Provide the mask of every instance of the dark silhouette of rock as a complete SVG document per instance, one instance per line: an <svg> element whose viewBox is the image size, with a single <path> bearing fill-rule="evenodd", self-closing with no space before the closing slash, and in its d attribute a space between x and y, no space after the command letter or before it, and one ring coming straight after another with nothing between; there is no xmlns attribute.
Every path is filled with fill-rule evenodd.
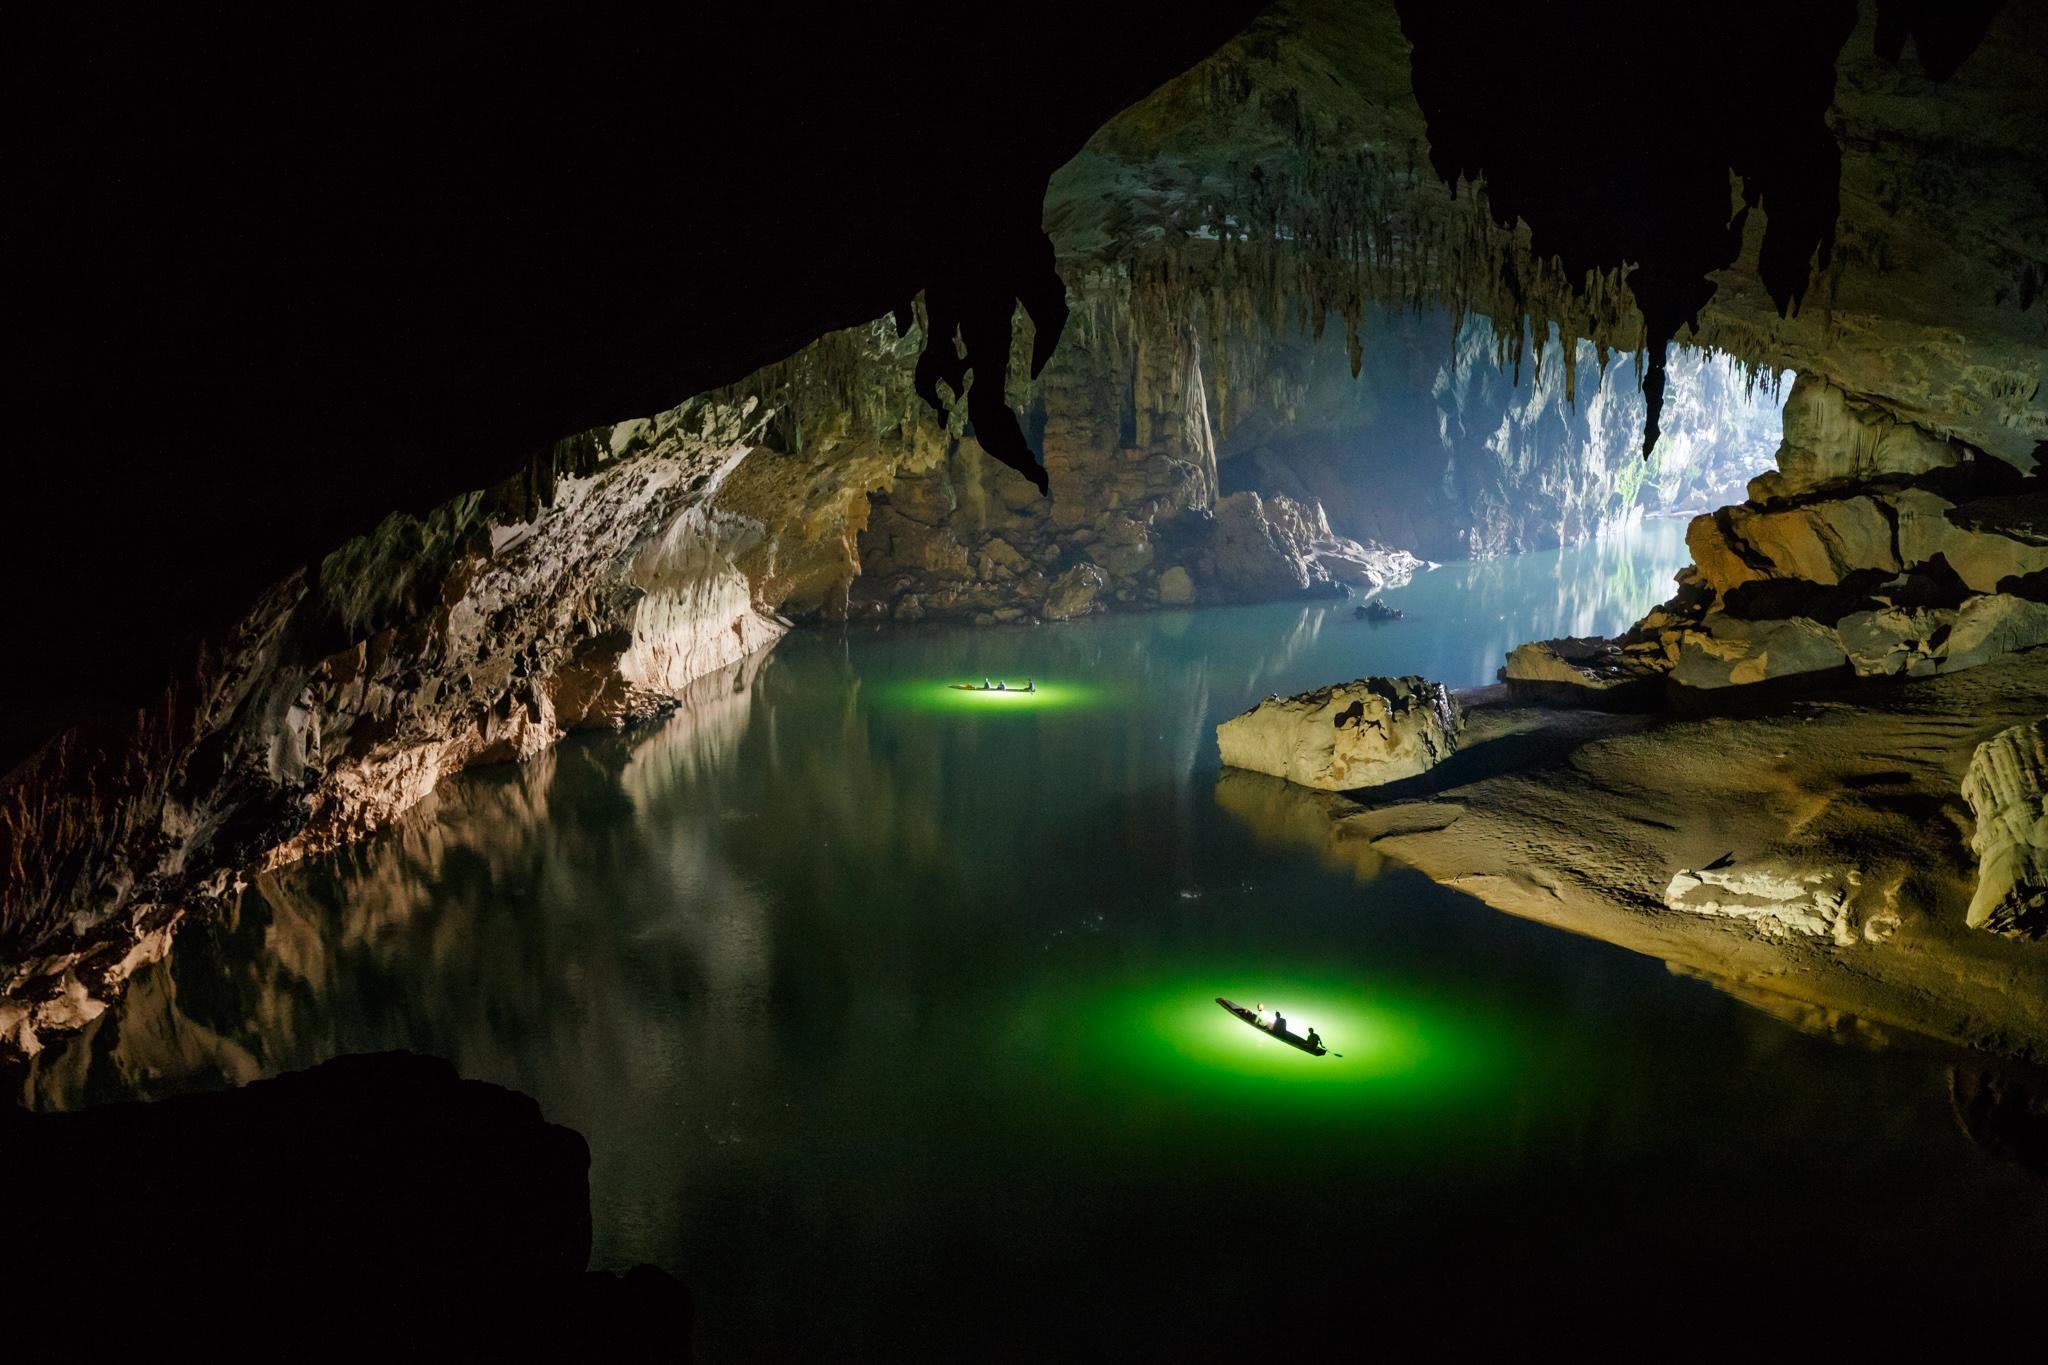
<svg viewBox="0 0 2048 1365"><path fill-rule="evenodd" d="M402 1052L351 1056L235 1090L58 1113L0 1112L0 1162L10 1174L0 1222L13 1288L105 1278L152 1298L198 1284L302 1283L350 1302L346 1333L460 1306L494 1315L462 1329L481 1333L508 1320L542 1322L552 1314L659 1323L671 1357L687 1353L690 1308L683 1287L660 1271L640 1270L621 1279L586 1275L591 1246L587 1148L580 1134L545 1122L536 1101L511 1090L458 1077L448 1062Z"/></svg>

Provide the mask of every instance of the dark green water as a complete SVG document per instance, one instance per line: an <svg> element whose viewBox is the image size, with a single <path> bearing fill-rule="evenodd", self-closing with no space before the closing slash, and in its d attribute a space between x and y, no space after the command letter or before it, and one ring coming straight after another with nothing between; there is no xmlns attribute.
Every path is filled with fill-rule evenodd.
<svg viewBox="0 0 2048 1365"><path fill-rule="evenodd" d="M1377 1307L1556 1282L1583 1296L1683 1290L1707 1301L1836 1292L1908 1272L2003 1280L2048 1271L2048 1205L2035 1178L1970 1146L1950 1115L1945 1061L1810 1038L1647 959L1504 917L1401 868L1332 868L1310 846L1320 828L1312 801L1264 779L1220 787L1212 725L1264 695L1377 671L1481 683L1521 639L1616 630L1665 593L1684 548L1668 522L1594 547L1434 571L1391 597L1411 619L1372 627L1339 606L1279 606L1113 618L1051 628L796 634L703 705L652 732L578 738L526 768L473 774L378 839L263 880L229 922L194 930L118 1011L37 1074L44 1104L156 1094L307 1065L339 1052L404 1046L452 1058L463 1073L521 1088L590 1139L599 1264L659 1263L693 1286L706 1358L944 1358L1136 1347L1190 1352L1248 1331L1273 1342L1314 1326L1368 1331ZM1344 1055L1314 1060L1261 1038L1214 1007L1216 994L1280 1005ZM964 698L943 684L982 673L1040 680L1037 698Z"/></svg>

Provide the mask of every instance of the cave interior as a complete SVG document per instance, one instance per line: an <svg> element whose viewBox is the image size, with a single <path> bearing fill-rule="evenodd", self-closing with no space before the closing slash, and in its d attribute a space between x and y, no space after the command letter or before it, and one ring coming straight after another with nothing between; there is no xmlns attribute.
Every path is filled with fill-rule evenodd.
<svg viewBox="0 0 2048 1365"><path fill-rule="evenodd" d="M541 1322L584 1343L631 1325L714 1359L1178 1352L1344 1330L1340 1307L1301 1294L1378 1284L1406 1333L1529 1340L1526 1312L1595 1331L1653 1304L1689 1315L1735 1275L1780 1286L1784 1313L1900 1285L1927 1311L2048 1271L2048 7L2035 0L1730 0L1650 11L1408 0L1061 4L1020 17L955 6L589 8L247 22L115 4L47 14L10 54L15 465L0 543L12 644L0 666L0 1142L10 1280L76 1286L84 1266L174 1293L213 1278L383 1287L392 1317L459 1303L509 1334ZM1237 1242L1199 1270L1181 1252L1209 1236Z"/></svg>

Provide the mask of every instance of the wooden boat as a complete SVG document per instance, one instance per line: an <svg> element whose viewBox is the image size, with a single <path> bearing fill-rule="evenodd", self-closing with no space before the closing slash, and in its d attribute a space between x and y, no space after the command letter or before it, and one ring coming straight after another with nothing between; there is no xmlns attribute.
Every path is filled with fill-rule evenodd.
<svg viewBox="0 0 2048 1365"><path fill-rule="evenodd" d="M951 689L973 692L1009 692L1023 694L1036 693L1035 680L1031 680L1024 687L995 686L986 684L958 683L949 685Z"/></svg>
<svg viewBox="0 0 2048 1365"><path fill-rule="evenodd" d="M1324 1056L1329 1050L1319 1043L1312 1043L1305 1037L1274 1026L1263 1019L1253 1010L1239 1005L1223 997L1215 997L1216 1003L1226 1011L1243 1022L1278 1040L1314 1056Z"/></svg>

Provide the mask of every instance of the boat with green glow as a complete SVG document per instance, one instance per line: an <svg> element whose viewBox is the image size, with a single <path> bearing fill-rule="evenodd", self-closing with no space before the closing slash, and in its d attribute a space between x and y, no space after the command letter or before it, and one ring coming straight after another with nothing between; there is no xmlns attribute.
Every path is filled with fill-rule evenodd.
<svg viewBox="0 0 2048 1365"><path fill-rule="evenodd" d="M1263 1033L1313 1056L1321 1057L1329 1052L1320 1040L1298 1035L1266 1019L1258 1012L1219 996L1215 998L1217 1004L1233 1016Z"/></svg>

